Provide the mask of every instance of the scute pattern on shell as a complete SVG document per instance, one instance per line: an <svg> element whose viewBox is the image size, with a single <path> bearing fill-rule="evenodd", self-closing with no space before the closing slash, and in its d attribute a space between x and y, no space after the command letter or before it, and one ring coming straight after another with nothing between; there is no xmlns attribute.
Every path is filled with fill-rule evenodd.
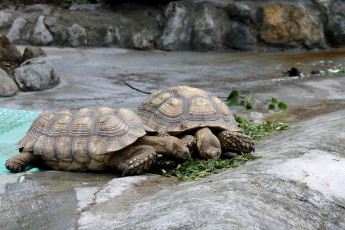
<svg viewBox="0 0 345 230"><path fill-rule="evenodd" d="M109 152L114 152L122 149L133 143L139 138L146 134L142 120L133 111L126 109L119 109L101 108L96 111L85 108L73 114L70 111L66 110L53 113L49 112L45 112L39 115L33 123L25 136L18 143L18 148L39 155L54 169L59 169L79 171L83 171L88 169L95 170L102 170L105 166L105 162L110 158Z"/></svg>
<svg viewBox="0 0 345 230"><path fill-rule="evenodd" d="M152 94L141 104L136 112L142 119L144 123L149 127L160 132L172 134L178 134L188 130L195 129L199 127L211 127L223 130L238 130L236 122L227 105L218 98L200 89L186 86L178 86L156 92Z"/></svg>

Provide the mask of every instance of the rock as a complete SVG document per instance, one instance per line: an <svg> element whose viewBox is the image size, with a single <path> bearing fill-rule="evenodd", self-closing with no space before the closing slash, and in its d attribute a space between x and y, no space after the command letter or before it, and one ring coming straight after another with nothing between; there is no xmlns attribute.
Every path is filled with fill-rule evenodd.
<svg viewBox="0 0 345 230"><path fill-rule="evenodd" d="M192 30L191 12L185 5L180 2L170 2L167 7L164 14L166 21L163 28L161 39L161 43L160 48L166 50L182 50L187 49L187 50L191 49L190 43L190 39Z"/></svg>
<svg viewBox="0 0 345 230"><path fill-rule="evenodd" d="M0 97L9 97L15 95L18 90L18 88L14 81L12 79L3 69L0 69Z"/></svg>
<svg viewBox="0 0 345 230"><path fill-rule="evenodd" d="M43 49L39 47L31 46L27 47L26 47L23 54L22 60L23 62L29 59L40 57L43 56L41 57L46 57L47 55Z"/></svg>
<svg viewBox="0 0 345 230"><path fill-rule="evenodd" d="M256 41L249 31L248 27L245 25L241 23L233 23L229 30L224 36L224 45L230 48L231 48L243 51L252 51L257 49L256 45Z"/></svg>
<svg viewBox="0 0 345 230"><path fill-rule="evenodd" d="M343 12L345 11L337 11L339 12L335 12L331 18L330 16L328 23L326 32L329 38L329 41L334 45L338 47L344 46L345 44L345 15Z"/></svg>
<svg viewBox="0 0 345 230"><path fill-rule="evenodd" d="M198 11L194 20L193 28L191 38L191 45L193 50L201 50L203 51L216 49L221 47L223 35L227 28L230 23L228 16L224 10L212 4L203 4Z"/></svg>
<svg viewBox="0 0 345 230"><path fill-rule="evenodd" d="M73 24L72 27L68 28L67 31L67 39L69 43L72 47L83 46L85 46L87 43L86 34L86 30L81 26L77 24Z"/></svg>
<svg viewBox="0 0 345 230"><path fill-rule="evenodd" d="M48 89L58 85L60 78L58 74L55 69L55 67L52 62L50 62L48 58L44 57L40 57L36 58L30 59L21 64L21 66L16 69L14 73L15 80L21 90L26 91L38 91Z"/></svg>
<svg viewBox="0 0 345 230"><path fill-rule="evenodd" d="M21 54L14 44L13 45L9 39L4 35L1 35L0 33L0 61L11 61L20 62L21 58Z"/></svg>
<svg viewBox="0 0 345 230"><path fill-rule="evenodd" d="M299 48L303 48L322 47L324 43L324 36L320 19L316 16L304 10L293 5L288 6L284 6L280 4L269 4L264 9L263 27L261 33L261 39L266 43L270 45L277 46Z"/></svg>
<svg viewBox="0 0 345 230"><path fill-rule="evenodd" d="M16 42L20 40L21 38L21 33L24 27L27 23L27 22L28 21L21 17L15 19L7 35L7 36L12 42Z"/></svg>
<svg viewBox="0 0 345 230"><path fill-rule="evenodd" d="M252 12L251 7L244 3L240 3L234 2L236 3L231 3L225 8L229 16L234 20L240 21L247 24L253 23L255 20L255 12L256 11Z"/></svg>
<svg viewBox="0 0 345 230"><path fill-rule="evenodd" d="M47 45L53 41L53 37L52 36L48 30L44 23L44 19L45 17L41 15L37 20L35 25L34 30L32 37L32 43L36 45Z"/></svg>
<svg viewBox="0 0 345 230"><path fill-rule="evenodd" d="M12 13L11 13L0 11L0 28L4 28L10 26L11 24Z"/></svg>
<svg viewBox="0 0 345 230"><path fill-rule="evenodd" d="M95 4L85 3L83 4L72 4L69 8L70 11L93 11L97 10L101 8L101 4Z"/></svg>

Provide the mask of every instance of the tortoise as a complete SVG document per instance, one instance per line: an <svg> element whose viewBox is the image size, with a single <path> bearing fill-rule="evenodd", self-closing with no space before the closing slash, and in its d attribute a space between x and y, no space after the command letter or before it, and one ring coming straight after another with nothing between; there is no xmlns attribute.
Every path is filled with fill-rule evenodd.
<svg viewBox="0 0 345 230"><path fill-rule="evenodd" d="M56 112L43 112L35 119L25 136L17 143L20 153L8 159L5 164L8 170L12 172L22 172L28 164L40 167L46 167L57 170L82 171L110 171L118 173L123 176L128 175L139 174L147 170L156 162L157 154L164 154L182 160L190 159L190 154L188 148L183 144L181 140L173 136L167 137L149 136L146 131L151 131L142 122L139 116L134 112L125 108L117 109L113 109L104 107L94 111L87 108L83 108L73 114L69 110L64 110Z"/></svg>
<svg viewBox="0 0 345 230"><path fill-rule="evenodd" d="M200 156L206 159L219 159L223 151L222 157L229 157L235 155L231 153L249 153L255 150L253 139L240 131L235 120L228 107L224 102L217 97L201 89L184 86L178 86L162 90L153 93L145 100L141 104L136 111L143 121L145 125L159 132L177 136L183 134L191 134L195 137L187 136L181 136L182 140L189 145L190 151L193 149L193 138L196 137L196 146Z"/></svg>

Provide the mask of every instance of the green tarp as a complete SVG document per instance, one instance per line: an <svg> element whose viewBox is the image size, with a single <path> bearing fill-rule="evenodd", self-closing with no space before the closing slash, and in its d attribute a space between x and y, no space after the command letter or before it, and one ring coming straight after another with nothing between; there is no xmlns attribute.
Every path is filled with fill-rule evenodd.
<svg viewBox="0 0 345 230"><path fill-rule="evenodd" d="M18 153L19 153L16 144L22 137L24 137L29 128L34 120L41 112L26 111L20 110L4 109L0 109L0 174L9 174L9 172L4 165L5 161L10 157ZM36 171L38 169L30 169Z"/></svg>

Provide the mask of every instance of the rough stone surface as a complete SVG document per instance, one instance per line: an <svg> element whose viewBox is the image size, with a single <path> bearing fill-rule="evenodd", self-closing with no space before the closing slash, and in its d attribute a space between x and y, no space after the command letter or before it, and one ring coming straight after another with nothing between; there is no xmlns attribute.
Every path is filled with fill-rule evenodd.
<svg viewBox="0 0 345 230"><path fill-rule="evenodd" d="M230 28L230 29L224 36L224 45L230 48L231 48L244 51L252 51L258 49L256 46L256 42L254 37L252 35L248 28L241 23L233 23Z"/></svg>
<svg viewBox="0 0 345 230"><path fill-rule="evenodd" d="M12 13L1 11L0 12L0 28L3 28L11 25L12 21L11 22Z"/></svg>
<svg viewBox="0 0 345 230"><path fill-rule="evenodd" d="M7 73L2 69L0 67L0 97L8 97L12 96L16 94L18 90L18 88L14 81L13 81L11 77L9 77Z"/></svg>
<svg viewBox="0 0 345 230"><path fill-rule="evenodd" d="M207 5L205 4L200 7L195 16L193 28L191 36L191 46L193 50L202 50L202 51L219 49L223 47L222 43L224 34L229 30L230 21L227 15L225 10L217 6L213 5Z"/></svg>
<svg viewBox="0 0 345 230"><path fill-rule="evenodd" d="M21 33L28 21L21 17L19 17L15 19L7 35L9 39L13 42L15 42L20 41L21 37Z"/></svg>
<svg viewBox="0 0 345 230"><path fill-rule="evenodd" d="M80 46L84 46L87 44L86 31L83 27L77 24L73 24L70 28L68 28L66 36L67 36L67 39L71 45L71 46L75 47Z"/></svg>
<svg viewBox="0 0 345 230"><path fill-rule="evenodd" d="M161 49L171 50L184 49L190 50L190 38L192 29L191 24L192 23L190 19L191 13L187 6L186 6L180 2L171 2L167 7L164 15L166 19L166 23L162 32L161 42L162 40Z"/></svg>
<svg viewBox="0 0 345 230"><path fill-rule="evenodd" d="M14 44L4 35L1 35L0 33L0 61L18 61L18 63L21 59L21 54Z"/></svg>
<svg viewBox="0 0 345 230"><path fill-rule="evenodd" d="M56 72L55 67L52 62L50 62L48 58L44 57L40 57L38 58L30 59L22 63L21 66L16 69L14 73L15 80L19 87L23 91L38 91L47 89L51 88L55 86L60 82L60 78L58 73Z"/></svg>
<svg viewBox="0 0 345 230"><path fill-rule="evenodd" d="M45 51L53 60L62 76L61 86L42 92L19 93L12 98L0 98L1 107L5 108L41 111L54 111L67 108L73 111L86 107L95 109L101 106L137 108L147 95L129 88L122 81L149 92L177 85L188 85L201 88L220 96L227 96L231 89L245 89L244 96L253 91L253 108L260 102L261 109L268 111L266 102L274 97L288 105L289 109L266 112L291 122L291 129L274 135L269 139L256 144L256 154L263 158L199 181L174 184L171 178L148 175L134 177L116 178L110 174L81 173L56 171L30 172L0 176L0 229L230 229L324 229L341 230L345 228L344 190L344 155L345 127L344 118L345 108L344 73L331 76L307 76L297 79L281 77L281 71L295 66L306 74L313 68L321 68L320 60L324 61L325 67L330 62L343 64L345 59L344 50L303 53L241 53L195 52L141 51L112 48L83 49L46 47ZM237 115L240 110L248 115L248 110L237 107L230 107ZM256 118L267 119L267 114L257 112ZM8 157L16 153L6 152Z"/></svg>
<svg viewBox="0 0 345 230"><path fill-rule="evenodd" d="M174 50L195 50L206 51L210 50L247 51L287 49L301 50L334 47L344 47L343 23L344 19L345 2L338 0L326 0L280 1L276 0L260 1L211 0L207 1L194 0L190 1L174 1L151 5L128 3L120 4L113 8L106 8L99 4L84 4L74 5L69 9L63 9L53 6L48 6L40 4L7 9L0 12L0 20L4 22L0 29L0 33L7 34L10 40L20 44L53 45L74 47L79 46L115 46L123 48Z"/></svg>
<svg viewBox="0 0 345 230"><path fill-rule="evenodd" d="M315 47L321 47L324 41L324 37L321 25L321 21L316 16L311 14L304 10L295 6L284 6L280 4L273 4L267 5L264 9L264 13L263 30L261 33L261 38L268 44L279 46L288 47L304 47L308 48Z"/></svg>
<svg viewBox="0 0 345 230"><path fill-rule="evenodd" d="M327 28L327 32L330 42L336 46L340 47L345 45L345 12L344 14L345 6L342 10L342 11L335 12L333 16L331 17L330 17Z"/></svg>
<svg viewBox="0 0 345 230"><path fill-rule="evenodd" d="M22 61L25 61L29 59L40 57L46 57L47 55L43 49L39 47L33 46L28 46L30 47L26 47L24 50L22 58Z"/></svg>
<svg viewBox="0 0 345 230"><path fill-rule="evenodd" d="M53 41L53 38L51 34L48 30L44 23L44 16L40 16L37 20L35 25L32 38L33 38L32 43L36 45L47 45Z"/></svg>

